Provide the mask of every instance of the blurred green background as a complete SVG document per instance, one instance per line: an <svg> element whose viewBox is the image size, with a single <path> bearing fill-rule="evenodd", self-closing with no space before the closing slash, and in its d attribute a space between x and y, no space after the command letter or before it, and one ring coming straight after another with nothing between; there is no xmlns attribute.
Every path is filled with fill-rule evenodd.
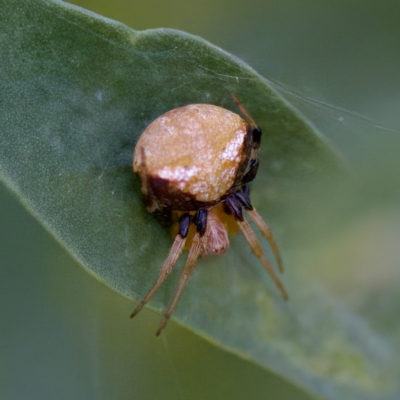
<svg viewBox="0 0 400 400"><path fill-rule="evenodd" d="M138 30L160 27L176 28L198 35L243 59L268 79L289 86L290 93L280 84L281 89L332 142L351 165L357 177L352 197L343 197L347 220L340 231L330 231L328 226L323 237L311 231L304 247L297 245L292 254L304 268L322 267L314 271L317 279L359 314L368 316L368 322L376 331L390 332L393 341L400 345L399 323L392 317L400 313L400 250L398 245L400 236L400 163L398 154L400 149L400 76L400 3L393 1L268 1L254 0L246 2L219 0L188 1L178 0L129 1L125 0L80 0L73 3L122 22ZM134 322L126 318L135 305L112 292L87 274L44 230L5 189L1 188L0 292L2 323L0 346L0 395L2 399L242 399L308 399L307 394L270 373L237 357L221 351L171 322L163 338L157 339L153 336L161 316L146 310ZM345 110L368 116L367 120ZM325 102L342 108L327 107Z"/></svg>

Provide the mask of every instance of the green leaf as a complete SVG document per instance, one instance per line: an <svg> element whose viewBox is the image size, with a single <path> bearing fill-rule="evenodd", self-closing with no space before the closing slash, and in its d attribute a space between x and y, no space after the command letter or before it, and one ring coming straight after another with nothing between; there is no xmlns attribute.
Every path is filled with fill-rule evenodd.
<svg viewBox="0 0 400 400"><path fill-rule="evenodd" d="M0 5L0 171L2 179L17 195L26 206L90 273L122 295L139 301L153 283L172 242L171 233L160 226L144 208L138 183L132 172L132 154L137 139L148 124L167 110L189 103L212 103L237 111L228 90L240 99L264 131L260 171L252 188L253 203L275 229L288 269L283 279L292 299L285 303L241 237L233 238L231 250L225 256L201 260L174 316L177 321L218 345L273 371L313 393L334 399L389 399L398 397L397 371L390 359L390 346L385 339L369 328L361 318L345 308L310 279L307 272L296 271L296 261L290 258L290 242L311 223L303 207L317 196L313 203L329 207L331 192L319 183L321 178L332 179L343 167L337 157L312 126L270 87L267 81L241 61L200 39L181 32L164 29L136 32L120 24L61 2L38 0L3 0ZM179 272L175 272L164 285L151 305L160 310L164 310L175 288Z"/></svg>

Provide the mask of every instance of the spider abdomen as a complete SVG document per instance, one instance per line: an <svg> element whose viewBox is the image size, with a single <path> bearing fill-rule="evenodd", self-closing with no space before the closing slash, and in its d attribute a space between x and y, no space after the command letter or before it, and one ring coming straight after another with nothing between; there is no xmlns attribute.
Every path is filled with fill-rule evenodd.
<svg viewBox="0 0 400 400"><path fill-rule="evenodd" d="M139 177L142 183L142 190L146 197L149 211L165 208L170 208L174 210L193 210L218 203L222 197L234 188L238 175L243 169L243 163L248 163L247 128L246 122L238 115L220 107L207 104L192 104L169 111L158 118L144 131L136 146L134 156L134 171Z"/></svg>

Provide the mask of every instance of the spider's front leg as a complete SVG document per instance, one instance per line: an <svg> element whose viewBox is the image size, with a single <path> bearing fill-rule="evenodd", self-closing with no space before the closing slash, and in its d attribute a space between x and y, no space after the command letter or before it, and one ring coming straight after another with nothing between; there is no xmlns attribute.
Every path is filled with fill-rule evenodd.
<svg viewBox="0 0 400 400"><path fill-rule="evenodd" d="M169 253L162 266L158 279L148 293L139 304L129 317L132 318L140 312L144 306L152 297L157 291L167 277L172 271L183 249L188 235L191 218L190 214L185 213L180 217L179 222L179 231L175 238L174 242Z"/></svg>
<svg viewBox="0 0 400 400"><path fill-rule="evenodd" d="M179 281L178 287L175 293L168 309L156 333L158 337L166 326L170 317L178 304L186 284L196 265L197 258L199 257L201 250L202 243L201 242L207 227L207 220L208 210L199 210L196 214L193 221L196 227L196 232L194 236L184 268Z"/></svg>

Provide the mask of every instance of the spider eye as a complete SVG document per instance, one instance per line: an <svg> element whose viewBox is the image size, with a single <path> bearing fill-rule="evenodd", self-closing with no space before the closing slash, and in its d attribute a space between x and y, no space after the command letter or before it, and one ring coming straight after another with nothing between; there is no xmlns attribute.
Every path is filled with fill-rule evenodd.
<svg viewBox="0 0 400 400"><path fill-rule="evenodd" d="M261 139L262 132L260 127L258 126L257 126L252 130L253 141L257 143L260 143Z"/></svg>

